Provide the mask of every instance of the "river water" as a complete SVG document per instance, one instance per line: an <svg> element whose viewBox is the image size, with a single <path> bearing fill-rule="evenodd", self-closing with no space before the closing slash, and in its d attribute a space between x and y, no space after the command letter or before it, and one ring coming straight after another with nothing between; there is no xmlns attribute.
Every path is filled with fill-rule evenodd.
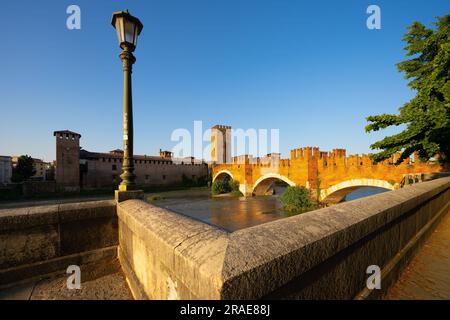
<svg viewBox="0 0 450 320"><path fill-rule="evenodd" d="M162 199L152 202L156 205L193 218L218 227L231 232L237 230L290 216L289 212L284 211L281 203L279 197L286 188L278 185L276 188L276 194L272 196L239 197L222 196L224 197L211 197L208 190L199 190L177 191L161 193ZM387 191L381 188L364 187L354 191L346 196L346 202L367 196Z"/></svg>

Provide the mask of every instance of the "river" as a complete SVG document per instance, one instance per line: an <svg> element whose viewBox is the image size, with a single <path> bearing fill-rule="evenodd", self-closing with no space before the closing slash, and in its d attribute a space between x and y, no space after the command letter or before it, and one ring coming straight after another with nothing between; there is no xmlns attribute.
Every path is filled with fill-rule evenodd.
<svg viewBox="0 0 450 320"><path fill-rule="evenodd" d="M209 191L204 189L198 190L180 191L176 191L160 193L162 199L151 202L156 205L193 218L218 227L230 232L268 222L292 215L284 210L279 198L286 187L277 186L275 195L271 196L239 197L231 197L227 196L215 197L211 197ZM349 201L375 194L387 191L381 188L367 187L363 187L348 194L345 201Z"/></svg>

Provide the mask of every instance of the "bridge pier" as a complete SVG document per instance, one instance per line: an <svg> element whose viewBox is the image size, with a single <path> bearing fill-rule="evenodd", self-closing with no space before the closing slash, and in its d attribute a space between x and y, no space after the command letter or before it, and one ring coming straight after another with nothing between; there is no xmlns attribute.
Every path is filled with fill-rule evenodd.
<svg viewBox="0 0 450 320"><path fill-rule="evenodd" d="M253 194L253 186L249 184L244 183L240 183L242 184L239 184L239 191L246 197L251 197Z"/></svg>

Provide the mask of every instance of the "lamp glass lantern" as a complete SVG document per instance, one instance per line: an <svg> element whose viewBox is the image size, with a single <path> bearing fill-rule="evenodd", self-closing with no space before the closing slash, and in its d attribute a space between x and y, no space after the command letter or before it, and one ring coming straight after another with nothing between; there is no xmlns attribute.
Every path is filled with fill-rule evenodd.
<svg viewBox="0 0 450 320"><path fill-rule="evenodd" d="M132 52L136 48L137 42L138 37L142 30L143 26L139 19L131 15L128 11L124 11L114 12L111 23L116 30L118 39L119 45L122 49L129 48Z"/></svg>

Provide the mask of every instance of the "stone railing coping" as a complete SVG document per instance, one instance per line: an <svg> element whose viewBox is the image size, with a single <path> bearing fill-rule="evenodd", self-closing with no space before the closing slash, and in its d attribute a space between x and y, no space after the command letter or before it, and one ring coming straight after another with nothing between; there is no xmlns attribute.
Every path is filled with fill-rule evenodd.
<svg viewBox="0 0 450 320"><path fill-rule="evenodd" d="M252 298L261 297L267 294L317 265L366 236L370 234L450 187L450 178L442 178L408 187L391 192L379 194L321 209L236 231L231 233L223 268L224 290L223 294L227 299L227 292L233 292L231 298ZM263 281L269 276L279 281ZM264 288L253 285L256 283L264 284Z"/></svg>
<svg viewBox="0 0 450 320"><path fill-rule="evenodd" d="M185 283L188 283L191 288L196 288L196 292L201 297L219 296L222 269L228 236L227 232L207 224L153 205L140 200L129 200L118 204L118 215L120 220L146 243L150 244L154 248L158 248L158 257L164 265L174 271L179 279Z"/></svg>
<svg viewBox="0 0 450 320"><path fill-rule="evenodd" d="M118 217L135 233L149 243L159 242L173 251L163 250L167 255L161 257L163 263L172 270L180 274L181 280L190 286L198 297L213 297L227 299L248 299L261 298L279 288L332 256L412 210L444 191L450 188L450 178L442 178L436 180L425 182L391 192L379 194L326 208L228 233L212 226L149 204L139 200L130 200L119 204ZM199 277L190 275L190 272L199 272L215 284L212 292L206 293ZM181 265L189 267L189 272L181 271ZM265 281L270 277L273 281Z"/></svg>
<svg viewBox="0 0 450 320"><path fill-rule="evenodd" d="M96 218L112 216L116 216L116 202L113 200L103 200L99 201L92 201L51 205L29 207L9 209L0 209L0 231L23 229L41 225L63 223L72 221Z"/></svg>

